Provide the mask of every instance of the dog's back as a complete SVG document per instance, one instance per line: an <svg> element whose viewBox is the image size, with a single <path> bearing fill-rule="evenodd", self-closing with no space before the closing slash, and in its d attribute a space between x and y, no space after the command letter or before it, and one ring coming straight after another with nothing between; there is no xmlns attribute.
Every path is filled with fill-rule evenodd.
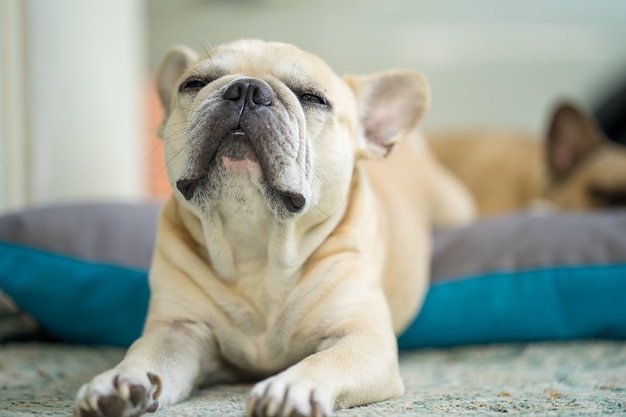
<svg viewBox="0 0 626 417"><path fill-rule="evenodd" d="M526 205L540 194L543 187L542 174L543 170L541 144L532 138L507 132L487 132L483 131L459 132L440 132L428 135L430 148L440 162L464 183L476 201L477 209L481 215L490 215L515 210Z"/></svg>

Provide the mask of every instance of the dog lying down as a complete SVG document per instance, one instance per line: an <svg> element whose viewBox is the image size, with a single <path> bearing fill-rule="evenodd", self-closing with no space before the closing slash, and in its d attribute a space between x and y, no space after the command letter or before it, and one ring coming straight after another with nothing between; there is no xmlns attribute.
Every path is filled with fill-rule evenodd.
<svg viewBox="0 0 626 417"><path fill-rule="evenodd" d="M246 408L251 416L328 416L334 409L371 403L401 395L404 387L399 373L396 337L418 313L428 282L431 226L463 224L473 217L474 209L467 191L432 158L416 127L428 106L429 92L425 80L416 72L399 70L364 76L339 77L320 59L287 44L245 40L219 46L201 58L185 47L172 50L161 65L157 85L166 115L162 129L169 179L175 191L162 210L150 274L151 300L143 334L129 349L122 362L81 387L76 398L78 416L135 416L184 400L196 386L257 380Z"/></svg>
<svg viewBox="0 0 626 417"><path fill-rule="evenodd" d="M554 111L545 141L513 133L490 131L472 131L442 132L428 135L430 148L439 160L457 176L470 190L482 215L493 215L526 208L541 209L577 210L581 211L602 208L626 207L626 147L613 142L605 137L593 118L572 103L561 103Z"/></svg>

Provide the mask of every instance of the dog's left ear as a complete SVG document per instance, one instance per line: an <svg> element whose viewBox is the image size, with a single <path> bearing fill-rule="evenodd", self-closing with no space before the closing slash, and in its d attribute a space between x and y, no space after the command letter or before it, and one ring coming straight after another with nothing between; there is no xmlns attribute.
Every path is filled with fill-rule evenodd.
<svg viewBox="0 0 626 417"><path fill-rule="evenodd" d="M362 131L361 137L365 139L365 143L361 143L358 156L377 159L386 156L403 135L415 128L427 109L430 97L428 85L424 77L417 72L406 70L396 70L365 76L347 76L343 78L354 92L357 102Z"/></svg>
<svg viewBox="0 0 626 417"><path fill-rule="evenodd" d="M546 144L546 162L550 176L557 181L563 180L599 145L603 142L604 137L595 121L581 109L571 103L565 102L556 107L549 126Z"/></svg>
<svg viewBox="0 0 626 417"><path fill-rule="evenodd" d="M169 115L171 106L171 102L176 84L181 76L191 65L197 61L199 57L195 51L183 46L176 46L170 50L162 62L158 70L156 82L158 92L164 111L164 117L166 120Z"/></svg>

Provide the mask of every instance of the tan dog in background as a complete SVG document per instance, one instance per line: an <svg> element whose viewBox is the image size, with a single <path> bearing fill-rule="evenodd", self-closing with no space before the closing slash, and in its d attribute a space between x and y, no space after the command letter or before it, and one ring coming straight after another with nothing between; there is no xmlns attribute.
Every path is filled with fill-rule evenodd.
<svg viewBox="0 0 626 417"><path fill-rule="evenodd" d="M290 45L248 40L219 46L202 59L186 48L175 49L166 57L158 76L158 87L167 117L163 127L168 176L176 191L165 206L159 221L156 247L150 273L151 301L143 335L132 345L122 363L82 386L77 397L77 414L84 416L134 416L183 400L199 385L256 380L248 405L249 416L326 416L334 409L370 403L401 395L403 391L398 365L396 336L416 315L428 286L431 225L459 224L472 219L473 207L466 191L433 160L415 127L428 106L429 92L423 77L413 71L392 71L368 76L339 78L323 61Z"/></svg>
<svg viewBox="0 0 626 417"><path fill-rule="evenodd" d="M553 115L545 142L531 137L504 132L475 131L471 132L442 132L428 135L429 145L438 159L466 185L474 197L481 215L493 215L528 208L532 206L550 207L562 210L589 210L599 208L626 207L626 148L612 142L604 136L592 118L574 105L565 103L557 107Z"/></svg>

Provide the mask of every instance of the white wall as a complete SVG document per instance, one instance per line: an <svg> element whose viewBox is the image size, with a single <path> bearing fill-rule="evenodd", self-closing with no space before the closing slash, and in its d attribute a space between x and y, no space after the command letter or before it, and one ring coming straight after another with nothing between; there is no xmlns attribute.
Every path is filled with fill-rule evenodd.
<svg viewBox="0 0 626 417"><path fill-rule="evenodd" d="M5 119L3 117L6 112L4 100L0 100L0 166L6 166L6 146L4 142L5 132L7 131ZM8 207L8 196L5 170L0 168L0 212L2 208ZM3 66L4 60L2 54L0 54L0 82L6 78L4 74ZM0 83L0 98L4 96L4 88Z"/></svg>
<svg viewBox="0 0 626 417"><path fill-rule="evenodd" d="M24 33L22 24L23 4L20 0L5 0L0 3L0 211L17 209L26 203L28 196L28 174L25 170L27 149L28 143L26 129L26 104L24 90L24 76L25 66L23 48Z"/></svg>
<svg viewBox="0 0 626 417"><path fill-rule="evenodd" d="M26 134L21 140L27 151L26 160L22 165L22 178L26 180L24 201L16 201L17 205L38 205L76 200L101 199L137 199L145 195L144 162L145 124L142 110L145 85L144 56L144 27L143 2L138 0L109 0L105 1L85 0L23 0L24 41L22 45L24 57L25 79L22 92L27 101ZM5 152L7 143L13 143L17 140L4 129L0 142ZM10 187L18 180L12 172L9 179L5 168L3 174ZM0 199L0 211L14 205Z"/></svg>
<svg viewBox="0 0 626 417"><path fill-rule="evenodd" d="M111 198L132 199L142 194L144 116L141 111L143 87L143 16L140 2L124 0L91 1L79 0L29 0L27 17L30 40L29 53L32 141L34 175L32 184L33 204L72 199Z"/></svg>
<svg viewBox="0 0 626 417"><path fill-rule="evenodd" d="M395 67L409 67L423 71L431 83L434 103L424 122L428 127L481 125L520 127L540 132L551 106L559 97L571 97L589 106L626 72L626 0L529 0L517 2L497 0L71 0L0 0L0 95L0 212L12 208L73 200L100 199L137 199L146 195L143 140L146 134L142 111L146 73L143 58L147 53L152 72L171 44L184 43L200 51L220 42L247 37L292 42L324 58L340 73L365 73Z"/></svg>
<svg viewBox="0 0 626 417"><path fill-rule="evenodd" d="M430 81L433 93L433 105L424 122L430 126L500 125L536 130L542 129L551 107L558 98L568 96L590 106L626 69L626 0L536 0L514 1L490 0L261 0L151 0L147 3L151 65L154 69L169 46L175 43L187 44L199 51L219 43L244 37L254 37L291 42L324 58L340 73L364 73L396 67L409 67L422 71Z"/></svg>

